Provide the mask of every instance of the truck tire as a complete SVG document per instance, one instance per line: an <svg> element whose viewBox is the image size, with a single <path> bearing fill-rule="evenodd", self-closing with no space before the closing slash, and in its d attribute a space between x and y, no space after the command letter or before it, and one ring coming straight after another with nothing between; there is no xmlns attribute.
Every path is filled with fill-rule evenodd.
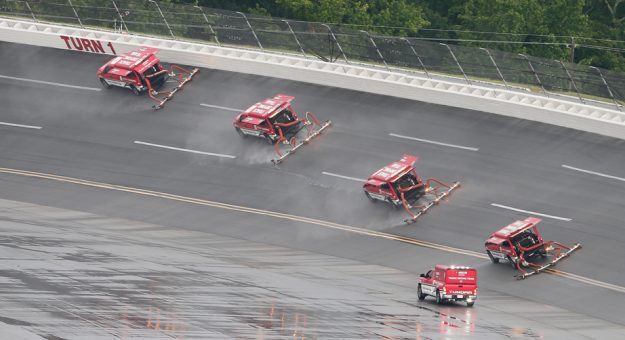
<svg viewBox="0 0 625 340"><path fill-rule="evenodd" d="M103 88L108 89L110 89L111 85L106 82L106 80L102 78L99 78L100 83L102 84Z"/></svg>
<svg viewBox="0 0 625 340"><path fill-rule="evenodd" d="M496 264L499 263L499 259L494 257L490 251L488 250L487 249L487 254L489 257L492 263Z"/></svg>
<svg viewBox="0 0 625 340"><path fill-rule="evenodd" d="M475 302L475 301L468 302L468 300L466 303L467 307L473 307L473 306Z"/></svg>
<svg viewBox="0 0 625 340"><path fill-rule="evenodd" d="M270 135L264 134L263 135L264 139L268 144L273 145L275 144L275 141L268 136Z"/></svg>
<svg viewBox="0 0 625 340"><path fill-rule="evenodd" d="M246 137L246 134L242 132L242 130L240 128L236 127L235 128L236 131L239 135L240 136L244 138Z"/></svg>
<svg viewBox="0 0 625 340"><path fill-rule="evenodd" d="M365 194L369 201L374 202L372 203L376 203L377 200L372 197L369 193L370 192L365 191Z"/></svg>
<svg viewBox="0 0 625 340"><path fill-rule="evenodd" d="M510 257L512 256L507 256L507 258L512 268L516 270L518 269L517 266L516 262Z"/></svg>
<svg viewBox="0 0 625 340"><path fill-rule="evenodd" d="M137 96L141 95L140 94L140 91L134 86L131 85L130 90L131 88L132 93Z"/></svg>
<svg viewBox="0 0 625 340"><path fill-rule="evenodd" d="M418 286L417 295L418 293L418 299L419 301L423 301L427 295L422 293L422 287L420 283Z"/></svg>
<svg viewBox="0 0 625 340"><path fill-rule="evenodd" d="M443 300L441 297L440 292L437 288L436 293L436 303L438 304L442 304Z"/></svg>
<svg viewBox="0 0 625 340"><path fill-rule="evenodd" d="M388 199L387 200L387 201L391 206L393 209L394 210L398 210L399 208L398 204L397 206L390 198Z"/></svg>

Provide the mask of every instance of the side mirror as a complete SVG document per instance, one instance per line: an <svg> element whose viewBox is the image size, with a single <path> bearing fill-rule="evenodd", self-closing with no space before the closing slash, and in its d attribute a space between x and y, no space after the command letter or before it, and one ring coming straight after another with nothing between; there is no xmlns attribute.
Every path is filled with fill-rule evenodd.
<svg viewBox="0 0 625 340"><path fill-rule="evenodd" d="M426 277L425 274L421 273L420 276L421 277Z"/></svg>

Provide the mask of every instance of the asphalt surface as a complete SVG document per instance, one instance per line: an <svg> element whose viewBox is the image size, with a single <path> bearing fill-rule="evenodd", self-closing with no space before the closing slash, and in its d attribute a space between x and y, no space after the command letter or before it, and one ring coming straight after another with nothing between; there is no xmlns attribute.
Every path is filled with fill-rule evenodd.
<svg viewBox="0 0 625 340"><path fill-rule="evenodd" d="M457 303L438 307L429 299L418 303L414 298L414 275L391 268L335 257L199 232L13 201L0 200L1 230L5 236L0 243L1 289L0 333L13 339L104 339L108 338L193 339L255 338L282 339L325 338L358 339L450 338L469 337L497 339L518 338L608 337L623 328L614 324L543 304L520 299L485 290L480 293L479 307L467 308ZM514 315L516 309L530 310L535 313L522 316ZM441 252L431 251L431 255L449 257Z"/></svg>
<svg viewBox="0 0 625 340"><path fill-rule="evenodd" d="M0 122L27 125L41 129L0 124L0 166L133 187L319 219L365 228L483 253L483 240L494 230L528 214L495 207L493 203L562 218L545 218L540 227L545 238L570 244L581 241L583 248L557 266L561 270L615 285L625 286L624 189L625 141L553 126L478 112L244 74L204 70L161 111L152 111L147 96L137 97L122 89L100 90L94 72L108 57L1 43L0 48L0 75L81 86L85 89L0 78ZM305 250L418 273L444 258L426 255L424 248L397 243L391 246L375 237L367 237L297 222L203 207L80 186L59 182L0 173L1 198L89 212ZM513 280L513 271L505 265L492 265L486 260L459 255L452 260L479 266L481 287L520 301L534 301L625 326L623 293L547 274L520 281ZM236 112L225 108L243 109L260 100L280 92L295 96L294 108L299 112L312 111L321 119L332 119L333 127L275 169L268 161L274 157L272 147L256 140L239 138L231 124ZM359 182L322 174L326 172L363 179L379 168L401 157L404 152L420 156L417 169L422 177L434 177L447 181L459 180L463 186L452 197L412 225L402 225L403 212L366 201ZM231 159L152 147L135 141L236 156ZM393 137L389 133L479 149L475 151ZM612 178L576 171L562 165L613 176ZM520 309L511 313L525 315L528 311Z"/></svg>

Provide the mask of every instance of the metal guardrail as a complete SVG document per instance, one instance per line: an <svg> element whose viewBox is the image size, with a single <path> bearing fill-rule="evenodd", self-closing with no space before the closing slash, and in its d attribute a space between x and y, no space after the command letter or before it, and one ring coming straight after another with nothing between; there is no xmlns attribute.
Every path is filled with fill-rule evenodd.
<svg viewBox="0 0 625 340"><path fill-rule="evenodd" d="M123 0L0 0L0 15L18 17L24 19L59 23L112 30L122 33L138 33L183 40L200 41L216 44L302 55L306 58L314 57L328 62L359 63L405 72L420 72L429 78L436 78L469 83L475 82L487 83L492 87L519 88L528 88L533 91L539 91L546 97L557 96L566 100L578 100L584 104L590 101L595 105L604 106L611 105L622 112L621 101L625 101L625 74L598 68L489 49L446 44L412 38L381 36L336 25L247 15L243 13L187 5L160 4L154 0L137 1Z"/></svg>

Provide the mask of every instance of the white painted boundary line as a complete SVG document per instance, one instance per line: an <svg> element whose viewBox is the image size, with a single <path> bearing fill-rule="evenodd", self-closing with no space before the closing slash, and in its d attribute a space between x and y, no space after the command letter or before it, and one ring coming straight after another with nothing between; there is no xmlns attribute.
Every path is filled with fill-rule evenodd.
<svg viewBox="0 0 625 340"><path fill-rule="evenodd" d="M346 176L324 171L322 174L335 177L354 181L363 182L366 180L364 179L358 178Z"/></svg>
<svg viewBox="0 0 625 340"><path fill-rule="evenodd" d="M139 141L134 141L135 144L139 144L143 145L150 146L167 149L171 150L180 151L198 154L213 156L233 159L237 157L235 156L224 154L213 153L194 150L187 149L168 146Z"/></svg>
<svg viewBox="0 0 625 340"><path fill-rule="evenodd" d="M507 206L494 203L491 203L491 206L497 207L501 208L515 211L525 213L532 215L534 215L565 221L573 221L571 220L573 219L556 216L544 214L536 212L519 209Z"/></svg>
<svg viewBox="0 0 625 340"><path fill-rule="evenodd" d="M25 128L32 129L42 129L42 127L40 126L35 126L18 124L5 122L0 122L0 125L15 127Z"/></svg>
<svg viewBox="0 0 625 340"><path fill-rule="evenodd" d="M583 169L578 168L566 165L563 164L562 167L572 170L573 170L585 173L599 176L603 177L617 180L625 182L625 178L618 177L610 175Z"/></svg>
<svg viewBox="0 0 625 340"><path fill-rule="evenodd" d="M202 103L199 105L206 107L220 109L236 112L242 112L245 110L220 106L207 104L203 103Z"/></svg>
<svg viewBox="0 0 625 340"><path fill-rule="evenodd" d="M439 145L444 146L456 148L473 151L477 151L480 149L478 148L470 147L451 144L434 141L430 140L422 139L417 138L408 136L400 135L393 133L389 133L389 135L395 137L400 138L417 141L427 143Z"/></svg>
<svg viewBox="0 0 625 340"><path fill-rule="evenodd" d="M12 80L13 80L36 83L41 84L57 86L70 88L86 90L95 91L101 91L101 88L96 88L79 86L59 83L37 80L22 78L14 77L10 76L0 75L0 78Z"/></svg>

